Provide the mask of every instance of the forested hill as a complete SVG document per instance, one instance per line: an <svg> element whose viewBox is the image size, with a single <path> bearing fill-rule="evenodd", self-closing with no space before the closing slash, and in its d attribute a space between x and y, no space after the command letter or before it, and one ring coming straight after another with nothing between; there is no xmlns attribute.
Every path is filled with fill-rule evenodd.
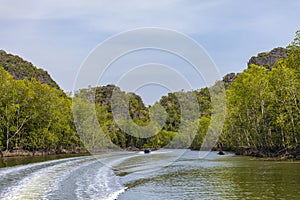
<svg viewBox="0 0 300 200"><path fill-rule="evenodd" d="M12 75L15 79L20 80L26 78L31 79L35 79L41 82L41 83L46 84L54 88L60 89L59 88L58 84L54 81L48 73L48 72L40 68L35 67L33 64L25 60L18 56L6 53L4 50L0 50L0 66L2 67Z"/></svg>
<svg viewBox="0 0 300 200"><path fill-rule="evenodd" d="M74 99L76 103L73 107L77 124L77 130L84 140L83 142L88 149L107 148L111 146L111 142L119 147L127 149L132 149L149 148L158 149L168 145L168 148L186 148L199 149L201 145L210 120L210 97L208 87L194 91L183 91L170 93L162 98L152 106L145 107L140 96L133 93L127 93L123 91L118 87L113 85L97 87L92 88L82 89L75 93ZM102 132L98 134L86 125L91 122L90 113L86 112L92 107L95 108L98 120L100 124ZM151 124L150 117L150 108L155 110L153 117L158 120ZM162 114L157 110L158 106L162 106L166 112L165 121ZM193 104L193 97L197 98L201 112L195 108L195 104ZM185 116L182 120L181 105L185 104ZM117 124L114 117L119 115L124 116ZM140 127L147 126L147 130L136 129L134 125L139 125ZM120 104L115 104L110 101L114 92L114 101L120 101ZM111 140L103 144L103 138L107 138L108 135ZM120 108L117 112L112 110L117 106ZM128 108L122 107L121 109L121 104L127 104ZM166 122L161 127L158 121ZM128 110L130 117L124 115ZM202 126L198 127L199 122ZM92 141L88 140L92 137Z"/></svg>
<svg viewBox="0 0 300 200"><path fill-rule="evenodd" d="M219 93L217 89L222 81L217 81L215 85L210 88L204 88L192 91L181 91L168 93L153 105L146 107L139 96L133 93L126 93L116 86L112 85L85 88L75 92L73 99L73 113L71 108L72 104L72 99L66 96L48 74L40 75L45 71L36 69L32 64L16 56L10 55L2 51L0 61L6 71L0 66L0 150L6 153L12 150L17 150L62 152L66 150L76 152L84 147L90 150L96 150L118 146L125 149L153 148L158 149L163 147L172 148L183 148L200 149L207 136L213 110L209 92ZM237 151L245 148L249 153L240 152L238 153L260 156L269 156L284 157L300 159L300 35L300 31L296 31L296 38L285 48L276 48L269 52L260 53L249 60L247 68L239 74L230 73L223 78L226 88L226 115L221 136L217 143L219 147L225 147ZM210 138L214 140L220 135L211 130ZM97 120L101 126L101 129L89 124ZM23 80L16 80L7 71L17 78ZM111 102L113 94L116 102ZM90 114L95 109L95 117ZM164 107L165 113L158 109ZM39 77L48 77L48 81L44 78L39 79ZM146 126L147 129L137 128ZM158 120L149 120L153 117ZM198 101L192 101L196 97Z"/></svg>
<svg viewBox="0 0 300 200"><path fill-rule="evenodd" d="M285 48L276 48L269 52L261 53L250 59L247 69L237 75L227 91L227 108L226 119L223 130L223 140L224 146L241 149L240 146L247 150L239 152L242 154L261 156L269 156L296 158L300 160L300 75L300 31L297 31L295 39Z"/></svg>
<svg viewBox="0 0 300 200"><path fill-rule="evenodd" d="M287 59L289 55L289 53L288 48L278 47L277 47L268 52L263 52L259 53L255 56L252 56L249 60L247 64L247 65L249 69L252 65L261 66L262 66L268 69L269 70L276 67L277 61L281 59ZM231 85L236 78L238 74L234 73L228 73L223 77L223 81L227 89Z"/></svg>
<svg viewBox="0 0 300 200"><path fill-rule="evenodd" d="M256 56L252 56L249 61L248 64L248 68L253 64L259 66L263 66L267 68L267 69L271 69L275 67L276 63L279 59L284 59L288 58L288 50L287 48L277 47L279 48L275 48L269 52L262 52L260 53Z"/></svg>
<svg viewBox="0 0 300 200"><path fill-rule="evenodd" d="M0 156L29 155L40 153L78 152L83 148L74 126L71 109L72 100L60 89L56 82L52 80L50 76L46 71L37 68L30 63L17 56L12 55L0 50L0 143Z"/></svg>

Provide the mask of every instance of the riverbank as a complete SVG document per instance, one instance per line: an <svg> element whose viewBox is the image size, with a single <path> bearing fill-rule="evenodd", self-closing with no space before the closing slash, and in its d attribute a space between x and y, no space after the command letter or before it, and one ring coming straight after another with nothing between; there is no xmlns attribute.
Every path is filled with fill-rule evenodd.
<svg viewBox="0 0 300 200"><path fill-rule="evenodd" d="M78 153L76 154L58 154L33 156L18 156L4 157L0 158L0 168L6 167L10 167L18 165L23 165L32 163L41 162L47 161L60 159L74 157L88 156L91 154L87 153Z"/></svg>
<svg viewBox="0 0 300 200"><path fill-rule="evenodd" d="M265 159L266 160L300 160L300 147L294 148L285 148L273 146L269 146L267 147L234 147L236 148L229 147L225 147L219 148L215 147L211 149L207 148L207 149L204 148L200 150L204 150L209 151L214 151L220 155L223 155L230 152L240 156L248 156ZM194 151L198 151L201 149L190 149Z"/></svg>
<svg viewBox="0 0 300 200"><path fill-rule="evenodd" d="M272 159L281 160L300 160L300 147L294 148L289 149L289 148L269 147L237 147L239 148L235 148L231 149L236 155L249 156L260 158Z"/></svg>
<svg viewBox="0 0 300 200"><path fill-rule="evenodd" d="M217 154L224 155L221 153L228 152L235 153L236 155L245 156L250 156L260 158L280 160L300 160L300 147L294 148L284 148L274 147L245 147L227 148L227 147L208 149L202 149L200 150L215 151L219 153ZM75 155L73 156L82 155L87 155L92 153L84 149L77 149L73 150L49 151L28 151L24 150L0 151L0 158L16 158L16 159L24 157L41 157L65 155ZM144 149L133 147L129 147L125 149L117 149L120 151L143 151ZM98 149L92 152L104 152L113 151L113 149ZM198 151L201 149L190 149L193 151ZM156 149L150 149L154 151L158 149Z"/></svg>
<svg viewBox="0 0 300 200"><path fill-rule="evenodd" d="M64 150L57 151L53 150L45 151L37 151L19 150L1 151L0 152L0 157L22 157L39 156L58 155L65 154L84 154L89 153L87 150L83 149L79 149L73 150L75 149L69 150L68 150L62 149Z"/></svg>
<svg viewBox="0 0 300 200"><path fill-rule="evenodd" d="M87 150L81 149L77 149L75 150L69 150L53 151L55 150L47 151L36 151L18 150L4 151L0 151L0 168L5 167L11 167L11 166L27 164L31 163L40 162L51 160L73 157L84 156L90 155L90 154Z"/></svg>

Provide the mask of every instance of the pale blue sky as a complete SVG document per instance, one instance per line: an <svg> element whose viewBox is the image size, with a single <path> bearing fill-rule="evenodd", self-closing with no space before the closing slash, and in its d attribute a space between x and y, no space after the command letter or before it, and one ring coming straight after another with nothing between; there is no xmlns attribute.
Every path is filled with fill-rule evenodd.
<svg viewBox="0 0 300 200"><path fill-rule="evenodd" d="M10 53L16 54L30 61L35 65L48 71L56 82L66 91L71 91L79 67L91 50L108 37L130 29L142 27L158 27L172 29L183 33L191 37L204 47L219 69L222 75L231 72L240 72L245 68L249 58L261 51L268 51L275 47L288 45L293 38L296 30L300 29L300 0L294 0L194 0L156 0L152 1L140 0L115 1L107 0L66 0L62 1L56 0L0 0L0 48ZM201 86L201 82L192 84L195 88Z"/></svg>

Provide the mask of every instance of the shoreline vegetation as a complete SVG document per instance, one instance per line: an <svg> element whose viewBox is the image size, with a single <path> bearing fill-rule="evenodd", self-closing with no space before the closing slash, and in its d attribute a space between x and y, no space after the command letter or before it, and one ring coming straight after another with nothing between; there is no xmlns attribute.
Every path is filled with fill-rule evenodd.
<svg viewBox="0 0 300 200"><path fill-rule="evenodd" d="M28 157L41 156L58 155L69 155L82 154L86 154L90 153L86 150L82 149L78 149L76 150L63 150L59 152L53 151L36 151L20 150L2 151L0 153L0 158L3 157Z"/></svg>
<svg viewBox="0 0 300 200"><path fill-rule="evenodd" d="M230 148L228 147L216 148L215 147L211 149L207 149L207 151L211 151L216 153L220 155L224 155L231 152L238 156L248 156L270 160L280 161L280 160L284 161L289 160L300 160L300 147L290 149L286 148L274 147L242 147ZM68 157L87 155L92 155L90 152L84 149L78 149L76 150L64 150L60 152L50 151L37 151L33 152L24 150L15 150L7 152L0 152L0 159L15 158L42 157L47 157L51 158L51 156L56 156L65 158ZM114 149L120 151L144 151L142 149L131 147L124 149ZM110 152L114 150L113 149L100 149L92 153ZM201 151L198 149L188 149L194 151ZM151 149L152 152L158 149Z"/></svg>
<svg viewBox="0 0 300 200"><path fill-rule="evenodd" d="M214 149L222 152L232 151L239 155L282 160L300 160L300 31L297 31L294 40L285 48L276 48L268 52L264 52L250 58L247 68L239 74L231 73L226 75L212 86L190 91L183 91L171 92L150 106L145 106L141 97L134 93L122 91L118 86L112 85L83 88L68 95L60 89L47 72L34 66L30 63L17 56L0 51L0 156L4 158L11 157L36 157L40 156L87 153L86 149L111 150L116 147L125 150L159 149L165 147L172 149L184 149L199 150L204 141L215 141L219 138ZM226 109L225 120L221 136L213 131L214 127L209 129L212 116L216 119L223 118L217 112ZM212 106L211 93L217 94L214 100L218 106ZM93 125L96 120L100 124L102 130ZM224 106L224 98L227 98ZM225 92L221 89L225 87Z"/></svg>
<svg viewBox="0 0 300 200"><path fill-rule="evenodd" d="M17 156L16 155L8 157L0 157L0 168L6 167L10 167L20 165L30 164L32 163L43 162L53 160L61 159L65 158L78 157L85 156L89 156L92 154L86 153L79 153L73 154L75 153L70 154L66 153L64 154L42 154L37 154L33 156L29 154L24 154Z"/></svg>
<svg viewBox="0 0 300 200"><path fill-rule="evenodd" d="M278 161L279 160L300 160L300 147L290 149L286 148L272 147L257 147L259 148L251 147L239 147L231 150L237 155L245 156L249 156L258 158L269 159Z"/></svg>

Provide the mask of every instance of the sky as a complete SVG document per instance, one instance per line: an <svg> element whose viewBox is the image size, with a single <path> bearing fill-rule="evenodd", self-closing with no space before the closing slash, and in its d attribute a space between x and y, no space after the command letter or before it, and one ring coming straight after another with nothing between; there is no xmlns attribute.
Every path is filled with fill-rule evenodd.
<svg viewBox="0 0 300 200"><path fill-rule="evenodd" d="M293 40L296 30L300 29L300 0L294 0L214 0L155 0L151 1L143 0L128 0L124 1L118 0L66 0L62 1L56 0L0 0L0 48L9 53L18 55L31 62L36 66L47 70L51 76L61 87L65 91L72 91L79 70L83 62L94 48L108 38L125 31L145 27L155 27L174 30L182 33L191 38L204 48L220 72L221 76L231 72L240 72L245 69L250 58L260 52L269 51L278 46L286 46ZM146 54L151 57L159 57L158 62L167 63L171 56L163 54L157 55L149 51L141 55L133 56L130 62L125 60L116 65L100 84L112 82L122 75L120 70L125 63L134 63L134 59L138 58L146 63L152 60L142 59ZM146 102L150 104L168 89L156 88L157 93L147 97L147 86L140 90L142 97L147 99ZM204 82L188 76L194 89L202 87ZM185 68L183 62L173 59L170 65L183 64L174 68L176 69Z"/></svg>

